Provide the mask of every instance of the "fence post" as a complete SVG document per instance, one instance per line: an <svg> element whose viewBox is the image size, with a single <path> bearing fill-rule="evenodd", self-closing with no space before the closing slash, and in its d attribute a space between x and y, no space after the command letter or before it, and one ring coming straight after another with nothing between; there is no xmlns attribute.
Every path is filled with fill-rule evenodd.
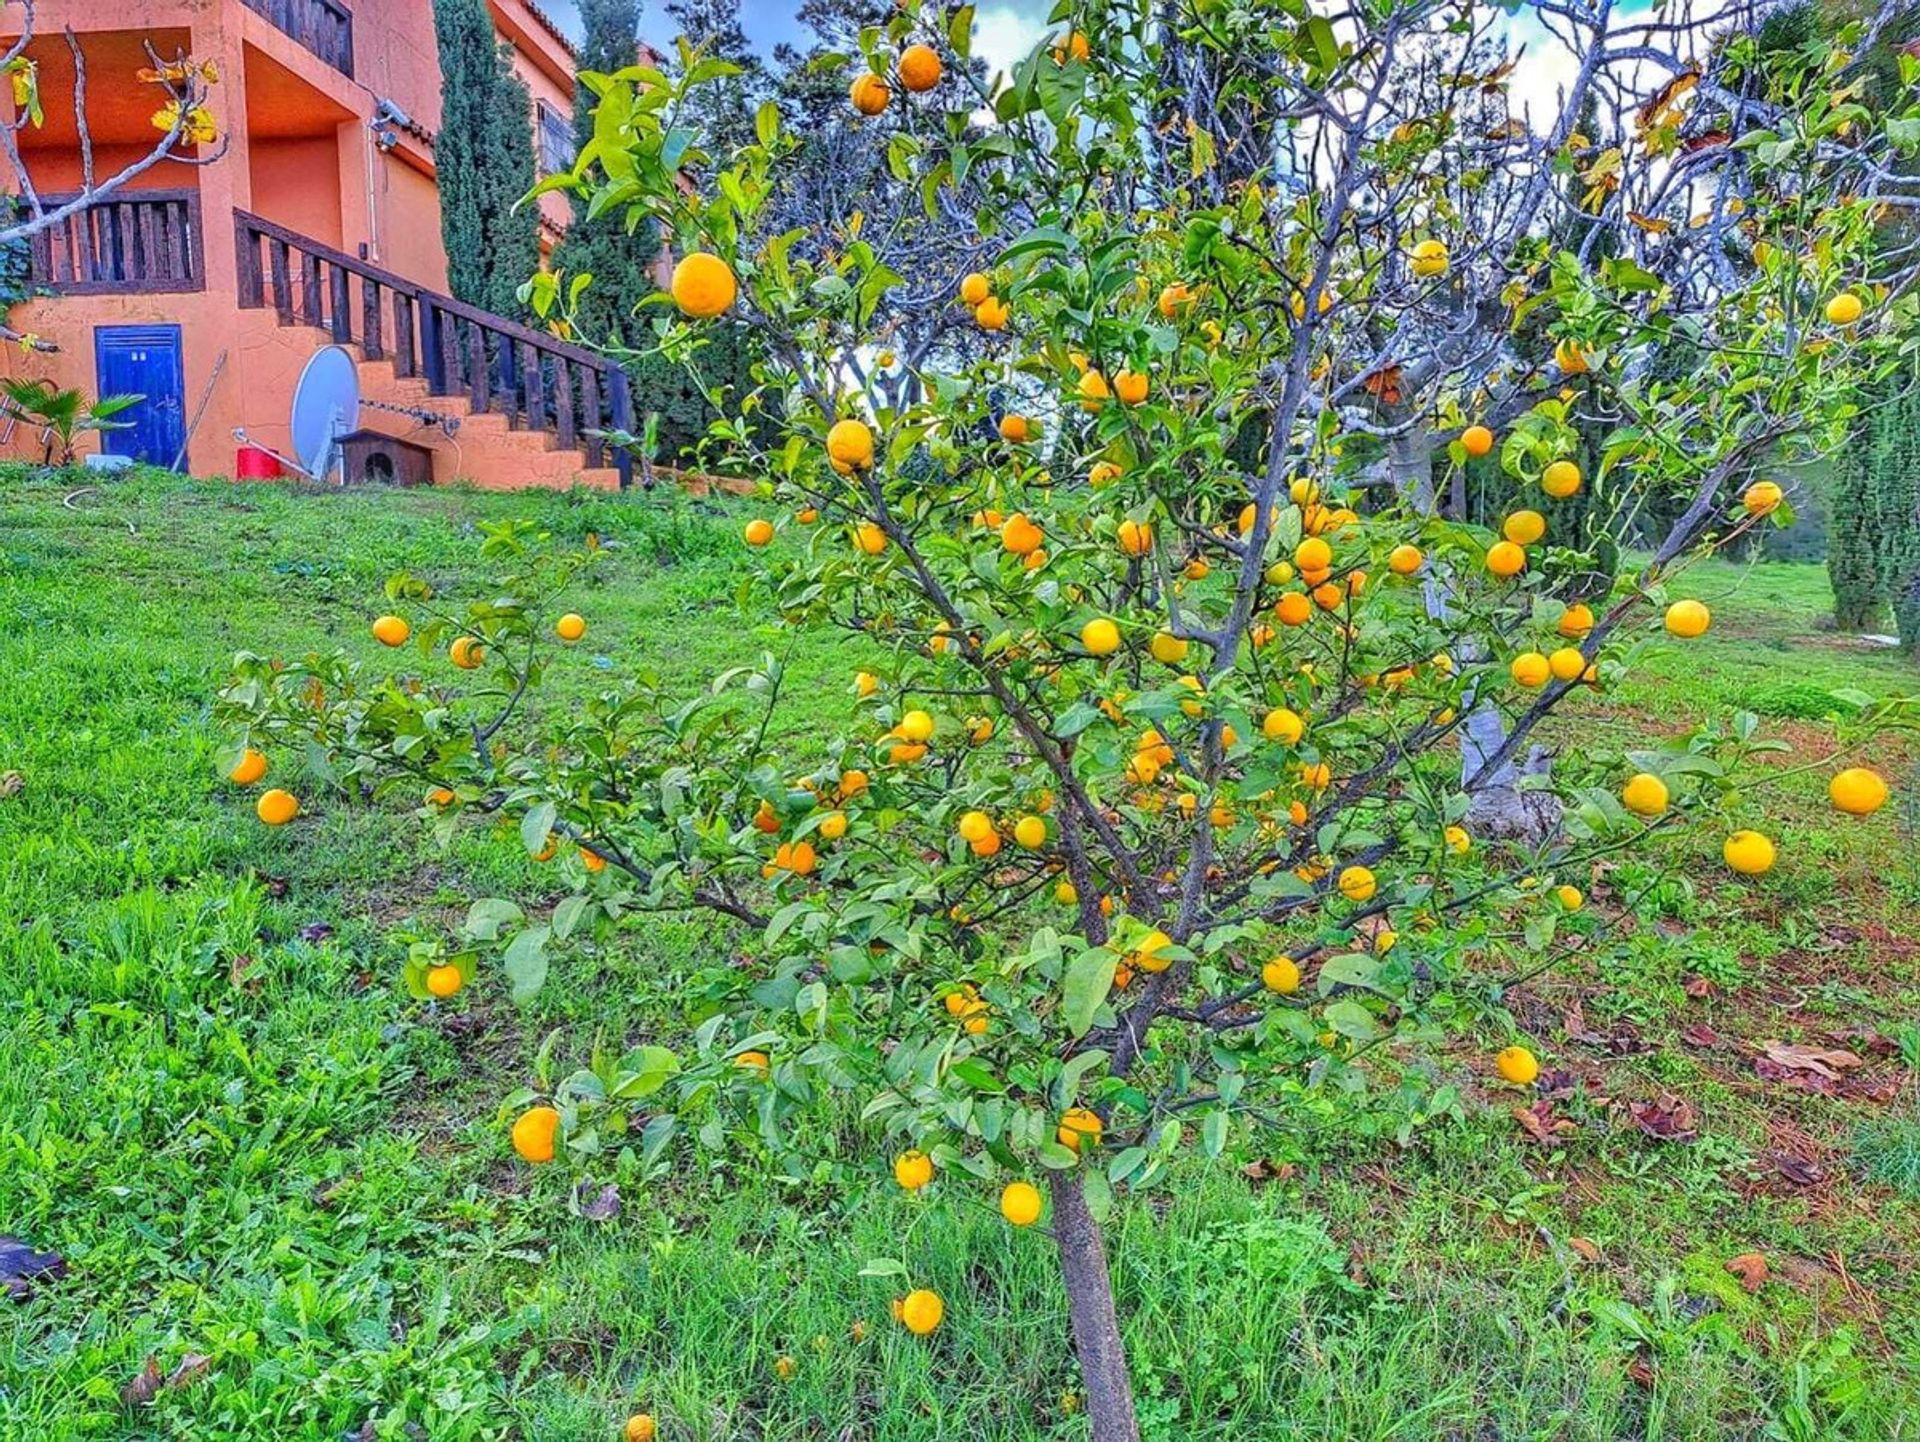
<svg viewBox="0 0 1920 1442"><path fill-rule="evenodd" d="M633 413L629 379L624 369L617 365L611 365L606 373L610 413L610 428L631 434L633 428ZM614 448L614 463L618 473L620 490L630 489L632 482L632 453L627 445L619 445Z"/></svg>

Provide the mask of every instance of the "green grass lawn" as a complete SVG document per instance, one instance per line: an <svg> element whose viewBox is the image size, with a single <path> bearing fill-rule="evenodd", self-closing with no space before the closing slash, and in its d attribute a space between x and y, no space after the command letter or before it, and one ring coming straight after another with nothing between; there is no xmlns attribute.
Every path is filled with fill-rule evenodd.
<svg viewBox="0 0 1920 1442"><path fill-rule="evenodd" d="M217 774L208 703L235 650L377 649L365 633L388 572L407 567L457 597L475 568L476 521L531 514L560 538L600 537L612 551L575 602L594 627L543 704L564 705L620 672L649 668L684 689L768 647L787 656L796 701L779 722L800 743L845 722L856 642L741 614L738 515L684 500L380 491L322 495L140 475L90 492L0 473L0 774L0 962L0 1230L65 1255L70 1275L0 1309L0 1438L607 1439L636 1407L655 1412L668 1439L1030 1439L1086 1436L1051 1249L955 1186L916 1202L873 1180L852 1124L822 1123L828 1163L804 1178L688 1168L648 1179L632 1157L604 1162L625 1203L612 1222L579 1216L566 1177L513 1164L498 1106L551 1043L558 1067L680 1025L670 981L695 959L752 942L703 918L649 919L518 1011L484 981L449 1005L422 1007L400 989L401 931L438 924L474 894L542 891L513 838L476 828L441 849L410 812L362 806L303 781L310 814L273 833ZM1880 741L1864 753L1903 788L1898 805L1856 824L1824 807L1822 772L1788 775L1743 803L1782 843L1782 864L1761 885L1733 885L1704 838L1678 843L1688 878L1655 887L1619 969L1543 978L1505 999L1535 1048L1617 1100L1684 1096L1700 1116L1697 1141L1658 1142L1597 1103L1553 1146L1527 1140L1467 1046L1426 1062L1462 1085L1465 1116L1427 1124L1403 1147L1369 1107L1328 1100L1314 1128L1276 1136L1258 1164L1187 1165L1172 1186L1119 1213L1108 1241L1150 1438L1888 1438L1907 1426L1920 1385L1920 1027L1920 875L1913 748ZM1556 740L1570 766L1732 704L1755 710L1803 763L1830 748L1834 691L1920 691L1911 664L1817 628L1829 598L1817 567L1706 564L1685 578L1716 614L1707 639L1660 650L1617 696L1564 723ZM1766 1040L1848 1045L1868 1056L1865 1078L1832 1097L1757 1075L1751 1058ZM890 1280L857 1274L891 1255L948 1298L948 1323L927 1343L889 1321ZM138 1406L120 1395L151 1358L165 1375L193 1353L206 1368ZM1770 1276L1750 1294L1725 1264L1754 1251ZM1595 883L1602 905L1641 881L1633 862Z"/></svg>

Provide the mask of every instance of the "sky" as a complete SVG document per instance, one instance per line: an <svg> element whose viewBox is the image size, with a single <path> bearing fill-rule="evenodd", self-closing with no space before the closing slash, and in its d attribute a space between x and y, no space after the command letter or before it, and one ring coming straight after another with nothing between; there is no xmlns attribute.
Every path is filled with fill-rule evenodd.
<svg viewBox="0 0 1920 1442"><path fill-rule="evenodd" d="M993 68L1005 68L1031 48L1047 28L1044 22L1049 6L1046 0L1002 0L998 3L979 3L976 12L975 51ZM742 0L742 22L749 39L762 54L769 54L777 43L804 39L793 15L798 6L791 0ZM644 0L642 38L663 46L673 36L673 28L666 18L661 0ZM568 34L578 39L577 0L534 0Z"/></svg>

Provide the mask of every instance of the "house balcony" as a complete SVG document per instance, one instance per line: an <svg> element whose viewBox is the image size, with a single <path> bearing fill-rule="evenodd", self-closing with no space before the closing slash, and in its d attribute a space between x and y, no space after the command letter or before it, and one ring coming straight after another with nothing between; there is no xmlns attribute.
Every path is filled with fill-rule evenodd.
<svg viewBox="0 0 1920 1442"><path fill-rule="evenodd" d="M265 19L322 61L349 78L354 76L353 21L352 12L336 0L242 0L246 8Z"/></svg>
<svg viewBox="0 0 1920 1442"><path fill-rule="evenodd" d="M207 287L198 191L186 189L123 189L92 205L77 210L29 240L29 277L32 287L63 295L140 294L199 292ZM49 212L55 212L76 197L55 195L42 198Z"/></svg>

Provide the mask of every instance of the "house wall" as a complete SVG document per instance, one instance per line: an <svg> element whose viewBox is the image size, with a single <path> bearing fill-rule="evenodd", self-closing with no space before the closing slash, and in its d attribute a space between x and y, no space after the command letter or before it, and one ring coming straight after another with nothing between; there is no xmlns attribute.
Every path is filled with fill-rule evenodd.
<svg viewBox="0 0 1920 1442"><path fill-rule="evenodd" d="M220 77L208 98L226 148L202 166L163 161L133 182L141 188L198 189L206 288L199 294L45 296L15 306L8 323L57 342L58 353L22 355L18 347L0 348L0 374L46 375L58 384L95 391L94 330L102 325L180 324L187 414L207 401L190 453L190 468L201 475L230 473L236 427L269 444L284 445L293 381L321 338L309 328L277 326L272 310L240 310L232 214L245 209L438 291L447 287L430 138L440 123L440 86L430 0L352 0L355 74L347 78L236 0L38 0L32 55L41 63L48 124L22 133L28 169L41 190L73 189L79 176L62 31L71 25L89 56L89 98L98 174L148 152L155 136L148 121L160 92L132 80L150 37L168 57L177 50L216 64ZM534 97L571 112L573 55L527 0L487 0L497 31L513 48L512 64ZM392 101L411 122L395 128L390 149L376 147L370 121L381 100ZM571 212L565 196L543 197L543 244L551 246ZM26 454L29 438L17 435L11 449ZM19 13L7 6L0 24Z"/></svg>

